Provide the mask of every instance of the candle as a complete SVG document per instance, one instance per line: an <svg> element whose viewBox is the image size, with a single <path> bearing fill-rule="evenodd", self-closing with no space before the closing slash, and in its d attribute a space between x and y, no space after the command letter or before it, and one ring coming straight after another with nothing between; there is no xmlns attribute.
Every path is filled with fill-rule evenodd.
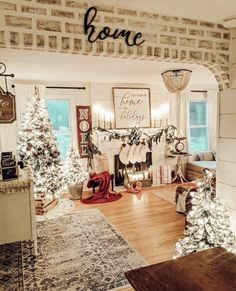
<svg viewBox="0 0 236 291"><path fill-rule="evenodd" d="M97 126L100 127L100 123L99 110L97 113Z"/></svg>
<svg viewBox="0 0 236 291"><path fill-rule="evenodd" d="M100 127L100 113L98 113L102 110L101 109L100 105L96 105L94 108L94 110L97 116L97 127Z"/></svg>

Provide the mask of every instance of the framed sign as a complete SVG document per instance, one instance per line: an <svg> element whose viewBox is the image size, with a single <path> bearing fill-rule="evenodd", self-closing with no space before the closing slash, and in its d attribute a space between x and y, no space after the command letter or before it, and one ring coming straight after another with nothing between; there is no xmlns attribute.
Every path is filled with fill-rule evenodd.
<svg viewBox="0 0 236 291"><path fill-rule="evenodd" d="M78 140L78 145L81 158L85 158L88 157L88 143L86 139L86 136L91 129L92 128L91 113L91 107L89 106L76 106L77 120Z"/></svg>
<svg viewBox="0 0 236 291"><path fill-rule="evenodd" d="M118 129L130 128L136 126L145 128L151 126L150 102L150 88L131 88L113 87L114 108L115 112L115 127Z"/></svg>
<svg viewBox="0 0 236 291"><path fill-rule="evenodd" d="M15 96L13 95L9 92L4 92L2 88L0 86L0 123L11 123L16 120L16 115L15 100Z"/></svg>

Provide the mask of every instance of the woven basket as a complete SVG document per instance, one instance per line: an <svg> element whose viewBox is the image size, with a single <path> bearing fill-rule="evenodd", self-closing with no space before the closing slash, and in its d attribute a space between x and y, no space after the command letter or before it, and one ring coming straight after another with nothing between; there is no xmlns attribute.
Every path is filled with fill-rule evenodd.
<svg viewBox="0 0 236 291"><path fill-rule="evenodd" d="M77 200L81 199L82 195L83 185L83 183L79 183L81 184L69 185L68 186L69 199L73 200Z"/></svg>

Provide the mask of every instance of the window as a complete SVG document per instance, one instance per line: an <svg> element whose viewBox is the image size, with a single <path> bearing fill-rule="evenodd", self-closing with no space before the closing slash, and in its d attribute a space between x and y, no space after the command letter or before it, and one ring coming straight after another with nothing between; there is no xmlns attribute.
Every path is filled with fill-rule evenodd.
<svg viewBox="0 0 236 291"><path fill-rule="evenodd" d="M53 99L47 99L46 102L48 109L49 114L57 139L57 140L62 157L65 161L67 153L72 142L71 138L71 134L69 118L69 114L70 110L69 111L70 104L69 100Z"/></svg>
<svg viewBox="0 0 236 291"><path fill-rule="evenodd" d="M189 137L190 135L190 143L189 141L190 152L201 152L208 151L209 146L208 139L208 110L207 101L191 101L189 106L190 132Z"/></svg>

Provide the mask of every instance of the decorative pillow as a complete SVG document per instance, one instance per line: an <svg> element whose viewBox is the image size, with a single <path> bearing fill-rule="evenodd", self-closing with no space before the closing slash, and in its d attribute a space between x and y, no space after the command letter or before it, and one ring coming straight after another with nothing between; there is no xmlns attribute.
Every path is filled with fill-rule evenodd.
<svg viewBox="0 0 236 291"><path fill-rule="evenodd" d="M203 153L199 153L198 155L199 159L199 161L203 161L204 159L204 154Z"/></svg>
<svg viewBox="0 0 236 291"><path fill-rule="evenodd" d="M103 173L101 172L108 171L109 173L109 166L108 159L106 154L103 154L99 155L95 155L93 156L94 172L98 174Z"/></svg>
<svg viewBox="0 0 236 291"><path fill-rule="evenodd" d="M206 152L208 153L203 153L203 160L206 161L213 161L214 159L212 152Z"/></svg>
<svg viewBox="0 0 236 291"><path fill-rule="evenodd" d="M216 152L211 153L213 154L213 157L216 162L216 160L217 156L216 158Z"/></svg>

